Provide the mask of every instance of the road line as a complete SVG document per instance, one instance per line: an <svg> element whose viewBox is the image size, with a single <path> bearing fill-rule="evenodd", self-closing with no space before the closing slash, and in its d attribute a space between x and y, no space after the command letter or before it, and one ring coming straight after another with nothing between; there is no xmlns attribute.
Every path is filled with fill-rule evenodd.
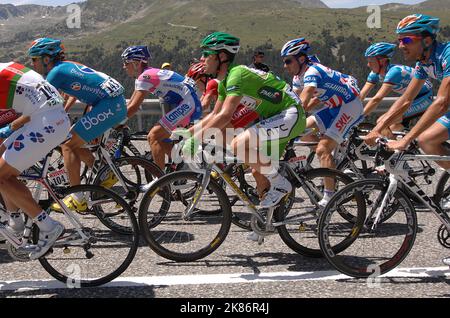
<svg viewBox="0 0 450 318"><path fill-rule="evenodd" d="M228 274L192 275L159 276L141 277L121 277L101 287L134 287L157 286L194 285L221 284L255 283L268 282L320 281L334 281L351 278L335 271L318 271L316 272L275 272L255 274L253 273ZM450 278L450 269L447 267L430 267L428 268L398 268L382 276L385 278L436 278L441 277ZM54 280L34 280L30 281L16 281L0 282L0 291L19 291L38 290L61 289L69 288L66 285Z"/></svg>

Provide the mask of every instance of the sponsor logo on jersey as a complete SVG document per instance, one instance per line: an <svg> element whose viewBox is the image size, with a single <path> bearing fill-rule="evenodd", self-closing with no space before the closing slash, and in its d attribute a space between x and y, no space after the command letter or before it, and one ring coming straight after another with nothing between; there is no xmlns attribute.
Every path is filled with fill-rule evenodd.
<svg viewBox="0 0 450 318"><path fill-rule="evenodd" d="M344 130L348 123L352 121L353 119L352 117L346 114L343 114L339 120L338 120L336 124L336 127L340 133L341 132Z"/></svg>
<svg viewBox="0 0 450 318"><path fill-rule="evenodd" d="M324 86L324 88L331 90L340 94L344 96L347 100L351 99L352 96L346 87L341 86L337 84L331 83L325 83Z"/></svg>
<svg viewBox="0 0 450 318"><path fill-rule="evenodd" d="M179 120L184 118L191 110L191 108L189 105L185 104L183 104L167 115L166 114L166 119L172 124L176 124Z"/></svg>
<svg viewBox="0 0 450 318"><path fill-rule="evenodd" d="M265 86L258 91L258 95L264 99L274 104L278 104L282 102L283 95L281 91L271 87Z"/></svg>
<svg viewBox="0 0 450 318"><path fill-rule="evenodd" d="M257 100L249 96L243 96L240 103L244 106L250 109L250 110L254 110L258 107L261 102L260 100Z"/></svg>
<svg viewBox="0 0 450 318"><path fill-rule="evenodd" d="M235 85L233 86L227 87L227 92L230 92L235 91L239 89L239 86Z"/></svg>
<svg viewBox="0 0 450 318"><path fill-rule="evenodd" d="M82 65L75 64L76 68L83 73L88 74L95 74L96 72L96 71L86 66Z"/></svg>
<svg viewBox="0 0 450 318"><path fill-rule="evenodd" d="M81 83L77 82L71 84L71 89L75 91L80 91L82 86Z"/></svg>
<svg viewBox="0 0 450 318"><path fill-rule="evenodd" d="M110 109L108 112L104 112L99 114L95 117L88 117L80 119L81 123L86 130L89 130L94 127L114 116L114 114Z"/></svg>

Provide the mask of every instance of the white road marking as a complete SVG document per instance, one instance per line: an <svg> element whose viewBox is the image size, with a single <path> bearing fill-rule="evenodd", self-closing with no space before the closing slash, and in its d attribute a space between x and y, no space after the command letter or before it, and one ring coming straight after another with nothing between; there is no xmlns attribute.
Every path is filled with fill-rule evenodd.
<svg viewBox="0 0 450 318"><path fill-rule="evenodd" d="M274 282L315 281L322 280L320 281L347 279L352 279L347 276L334 271L320 271L316 272L275 272L256 274L252 273L230 274L192 275L159 276L143 277L121 277L101 287L133 287L156 286L193 285L222 284L252 283L269 282ZM447 267L432 267L428 268L401 268L395 269L380 277L389 278L436 278L441 277L450 278L450 269ZM0 291L19 291L37 290L64 289L68 288L65 284L54 280L34 280L30 281L16 281L0 282Z"/></svg>

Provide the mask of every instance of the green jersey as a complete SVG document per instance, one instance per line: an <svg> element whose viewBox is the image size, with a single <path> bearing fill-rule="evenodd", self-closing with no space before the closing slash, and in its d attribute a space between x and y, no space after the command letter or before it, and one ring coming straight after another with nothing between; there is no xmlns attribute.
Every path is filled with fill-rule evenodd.
<svg viewBox="0 0 450 318"><path fill-rule="evenodd" d="M226 78L220 82L218 92L220 101L224 101L227 96L238 96L242 97L241 104L245 106L252 111L257 113L261 117L266 119L274 116L293 106L301 109L299 97L292 91L291 86L272 73L268 73L241 65L232 65Z"/></svg>

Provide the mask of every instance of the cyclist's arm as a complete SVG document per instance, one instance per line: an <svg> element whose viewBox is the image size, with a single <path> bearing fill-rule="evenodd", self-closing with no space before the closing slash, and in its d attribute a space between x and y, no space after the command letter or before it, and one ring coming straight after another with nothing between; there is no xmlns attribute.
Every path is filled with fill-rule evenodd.
<svg viewBox="0 0 450 318"><path fill-rule="evenodd" d="M69 111L73 106L76 103L77 99L76 97L69 95L68 96L68 97L65 103L65 104L64 108L66 112L70 112Z"/></svg>
<svg viewBox="0 0 450 318"><path fill-rule="evenodd" d="M138 90L133 93L133 94L127 105L127 117L130 118L135 115L135 114L139 109L139 108L145 99L149 94L149 91L144 91Z"/></svg>
<svg viewBox="0 0 450 318"><path fill-rule="evenodd" d="M203 139L203 132L210 128L216 128L221 130L227 127L230 122L235 111L241 102L242 96L227 96L222 105L217 105L222 102L218 101L213 112L207 117L208 121L202 121L203 126L202 126L201 130L195 131L195 138L199 139Z"/></svg>
<svg viewBox="0 0 450 318"><path fill-rule="evenodd" d="M293 90L295 94L296 92L297 96L300 96L302 92L302 89L300 88L295 88L294 86Z"/></svg>
<svg viewBox="0 0 450 318"><path fill-rule="evenodd" d="M392 92L393 85L386 83L382 85L382 86L375 96L368 102L364 109L364 115L366 116L372 112L377 108L379 104L388 94Z"/></svg>
<svg viewBox="0 0 450 318"><path fill-rule="evenodd" d="M15 120L10 124L13 131L15 131L21 128L31 120L30 116L25 116L23 115L21 116Z"/></svg>
<svg viewBox="0 0 450 318"><path fill-rule="evenodd" d="M373 88L377 85L375 84L370 82L366 82L366 83L362 89L360 94L360 98L363 103L365 99Z"/></svg>
<svg viewBox="0 0 450 318"><path fill-rule="evenodd" d="M316 89L316 87L312 86L308 86L303 89L301 95L300 93L300 98L305 111L309 111L320 103L320 100L316 97L314 96Z"/></svg>
<svg viewBox="0 0 450 318"><path fill-rule="evenodd" d="M212 102L217 98L217 96L211 93L206 95L201 98L202 107L203 111L207 111Z"/></svg>
<svg viewBox="0 0 450 318"><path fill-rule="evenodd" d="M430 127L442 116L447 112L450 104L450 77L446 77L441 83L437 96L433 103L429 107L418 122L408 134L404 138L405 142L409 143L415 139L423 132Z"/></svg>
<svg viewBox="0 0 450 318"><path fill-rule="evenodd" d="M421 90L426 80L422 80L415 78L413 78L408 87L406 91L391 107L387 113L383 117L376 126L373 131L380 133L385 129L389 127L394 124L395 120L404 114L410 106Z"/></svg>

